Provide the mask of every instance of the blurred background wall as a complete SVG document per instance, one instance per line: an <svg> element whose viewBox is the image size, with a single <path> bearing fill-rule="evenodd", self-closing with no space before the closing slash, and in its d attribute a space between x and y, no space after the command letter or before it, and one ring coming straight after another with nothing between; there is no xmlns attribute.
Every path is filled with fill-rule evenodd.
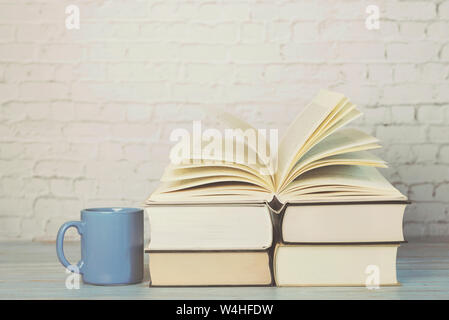
<svg viewBox="0 0 449 320"><path fill-rule="evenodd" d="M172 129L181 127L190 128L197 115L193 110L199 106L225 108L260 128L284 128L321 87L341 91L360 107L365 115L355 125L380 138L385 148L378 152L392 167L382 172L414 202L407 210L404 227L407 239L449 235L449 1L360 1L350 0L284 1L189 1L1 0L0 5L0 239L54 240L58 227L67 220L79 218L79 210L86 207L119 205L138 206L153 190L168 160L169 136ZM67 5L76 5L80 12L80 29L66 29ZM378 6L380 22L377 30L371 11L366 11L369 5Z"/></svg>

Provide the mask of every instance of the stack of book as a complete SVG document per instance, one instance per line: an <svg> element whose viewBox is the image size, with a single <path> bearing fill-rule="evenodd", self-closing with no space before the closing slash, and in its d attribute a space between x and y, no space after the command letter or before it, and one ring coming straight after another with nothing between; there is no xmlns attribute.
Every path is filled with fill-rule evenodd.
<svg viewBox="0 0 449 320"><path fill-rule="evenodd" d="M322 90L290 125L275 152L268 156L258 151L258 146L263 145L269 150L269 144L260 136L256 142L241 138L239 142L256 154L257 162L237 161L238 157L202 155L200 160L189 152L183 161L168 166L157 189L146 201L150 222L151 239L148 248L151 286L228 286L232 285L289 286L368 285L394 285L398 283L396 277L396 254L398 246L403 241L402 222L407 199L380 174L375 167L386 167L386 163L368 151L380 147L377 139L359 130L341 128L361 114L351 102L341 94ZM226 114L223 118L234 128L257 130L241 120Z"/></svg>
<svg viewBox="0 0 449 320"><path fill-rule="evenodd" d="M272 281L270 249L273 243L273 226L270 212L264 204L232 204L213 203L209 204L184 204L172 205L156 204L150 207L149 211L151 234L149 249L150 255L149 263L150 267L151 285L155 286L234 285L271 285Z"/></svg>

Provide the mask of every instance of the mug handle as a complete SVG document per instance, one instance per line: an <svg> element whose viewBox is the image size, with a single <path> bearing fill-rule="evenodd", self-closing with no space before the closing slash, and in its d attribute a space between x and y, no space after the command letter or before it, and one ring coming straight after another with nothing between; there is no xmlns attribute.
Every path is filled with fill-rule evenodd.
<svg viewBox="0 0 449 320"><path fill-rule="evenodd" d="M71 271L77 273L82 274L82 268L84 264L81 259L77 264L77 269L72 271L72 268L69 268L72 264L67 260L64 254L63 244L65 232L71 227L75 227L80 235L82 236L84 223L77 221L70 221L63 224L60 228L57 235L56 244L56 250L57 256L62 265L67 268Z"/></svg>

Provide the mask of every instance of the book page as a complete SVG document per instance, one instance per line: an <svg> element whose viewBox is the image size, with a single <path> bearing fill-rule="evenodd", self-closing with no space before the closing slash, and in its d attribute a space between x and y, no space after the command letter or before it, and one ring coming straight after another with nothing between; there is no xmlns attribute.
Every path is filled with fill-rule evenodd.
<svg viewBox="0 0 449 320"><path fill-rule="evenodd" d="M320 141L328 136L338 128L342 126L335 127L335 123L336 124L340 123L341 119L346 119L355 109L355 105L351 103L345 98L344 102L336 106L329 115L319 126L308 139L301 151L302 151L296 158L295 160L299 160L299 158L313 146Z"/></svg>
<svg viewBox="0 0 449 320"><path fill-rule="evenodd" d="M295 159L295 163L301 160L305 153L306 153L317 144L321 141L332 135L339 129L345 125L352 121L361 115L361 112L354 108L356 106L348 102L342 107L335 107L335 114L331 115L330 119L326 119L326 120L312 135L308 140L302 149L297 155Z"/></svg>
<svg viewBox="0 0 449 320"><path fill-rule="evenodd" d="M215 176L199 177L199 178L179 180L164 182L163 184L164 192L170 192L197 187L203 185L207 185L216 183L231 182L240 182L265 188L265 186L257 181L241 176L233 176L217 175Z"/></svg>
<svg viewBox="0 0 449 320"><path fill-rule="evenodd" d="M305 173L299 180L295 180L290 187L302 187L324 185L343 185L359 187L367 187L377 189L387 189L391 190L395 188L375 169L361 166L328 166Z"/></svg>
<svg viewBox="0 0 449 320"><path fill-rule="evenodd" d="M349 152L352 150L356 151L363 150L367 150L380 147L378 139L357 129L347 128L338 131L327 137L321 141L312 148L296 163L295 167L300 167L315 160L337 154Z"/></svg>
<svg viewBox="0 0 449 320"><path fill-rule="evenodd" d="M280 143L278 153L278 170L275 175L276 185L279 185L281 181L285 178L289 170L294 164L294 160L298 152L304 145L313 133L332 111L337 106L342 103L345 99L344 95L338 93L322 90L313 100L296 118L288 128Z"/></svg>
<svg viewBox="0 0 449 320"><path fill-rule="evenodd" d="M318 199L333 199L337 200L339 192L346 196L368 196L382 198L407 199L403 195L386 180L375 168L351 165L340 165L335 166L328 166L312 170L302 175L300 179L293 181L286 190L284 190L280 196L281 201L293 201L303 199L305 194L309 200Z"/></svg>
<svg viewBox="0 0 449 320"><path fill-rule="evenodd" d="M289 187L292 182L297 179L300 180L303 178L301 176L310 171L319 168L329 166L343 165L360 166L368 166L382 168L388 168L386 162L373 154L364 150L360 151L343 153L321 158L321 159L316 160L295 169L286 182L286 187L280 190L280 192Z"/></svg>
<svg viewBox="0 0 449 320"><path fill-rule="evenodd" d="M343 107L336 107L336 115L331 116L332 120L328 122L328 118L323 124L321 124L317 131L313 133L306 143L302 148L297 154L294 159L296 164L303 156L306 153L318 143L322 140L331 135L337 130L341 127L352 121L356 118L362 114L357 110L356 110L354 105L346 103ZM283 180L281 184L277 186L277 190L279 191L285 188L292 179L292 175L294 174L294 165L291 165L286 177Z"/></svg>
<svg viewBox="0 0 449 320"><path fill-rule="evenodd" d="M177 164L171 164L166 167L163 177L169 175L175 178L178 174L177 175L178 170L181 174L183 172L179 170L202 170L203 168L206 170L210 167L222 168L225 170L234 170L238 172L244 171L242 172L248 173L263 179L267 181L271 181L269 177L261 176L259 174L258 167L254 166L245 165L231 162L217 161L193 161L189 163ZM179 175L179 180L182 179L182 175Z"/></svg>
<svg viewBox="0 0 449 320"><path fill-rule="evenodd" d="M169 167L172 169L178 167L192 167L217 166L234 167L240 169L247 167L248 171L260 176L264 181L268 181L273 191L274 189L274 178L272 174L270 159L271 160L270 146L267 141L265 135L246 122L226 112L222 112L212 109L207 113L213 115L216 120L224 123L228 126L222 135L220 135L221 138L217 146L215 139L210 143L202 141L201 154L196 156L191 153L176 154L176 165Z"/></svg>
<svg viewBox="0 0 449 320"><path fill-rule="evenodd" d="M351 152L334 155L327 157L314 161L300 169L298 176L316 168L327 166L342 165L369 166L381 168L386 168L388 167L386 162L375 155L364 150L362 151Z"/></svg>
<svg viewBox="0 0 449 320"><path fill-rule="evenodd" d="M316 136L316 140L311 147L317 143L318 142L327 137L335 132L340 128L351 122L362 115L360 111L356 109L354 105L350 106L354 107L349 110L343 110L343 112L338 114L338 116L333 119L332 123L329 124L323 132Z"/></svg>
<svg viewBox="0 0 449 320"><path fill-rule="evenodd" d="M202 185L186 189L182 189L175 192L167 192L165 187L160 187L153 192L146 202L146 204L150 204L153 202L180 203L210 203L221 202L226 203L247 202L252 203L256 202L269 201L273 198L273 194L265 189L252 184L237 182L224 182L222 183L218 183Z"/></svg>
<svg viewBox="0 0 449 320"><path fill-rule="evenodd" d="M247 180L257 184L262 185L268 189L271 189L271 185L267 181L263 180L260 176L252 174L247 171L236 169L236 168L220 166L207 166L203 167L185 168L181 169L167 170L164 174L161 179L162 182L177 181L193 179L213 177L221 176L238 177L239 179L243 178Z"/></svg>
<svg viewBox="0 0 449 320"><path fill-rule="evenodd" d="M300 158L289 174L287 178L279 189L280 192L287 187L289 183L298 177L301 172L303 172L303 168L311 166L310 164L320 159L326 158L335 155L379 148L382 147L377 144L378 139L356 129L342 129L330 135L315 145ZM352 155L351 159L354 159Z"/></svg>
<svg viewBox="0 0 449 320"><path fill-rule="evenodd" d="M254 152L255 152L263 165L269 165L270 157L266 155L270 155L270 146L264 136L258 135L257 138L261 141L252 141L247 139L243 142ZM240 129L245 132L246 130L254 131L256 134L258 130L245 121L231 114L226 112L216 113L216 117L221 121L226 122L230 127L230 129ZM262 154L259 149L258 144L264 144L266 149L266 154Z"/></svg>

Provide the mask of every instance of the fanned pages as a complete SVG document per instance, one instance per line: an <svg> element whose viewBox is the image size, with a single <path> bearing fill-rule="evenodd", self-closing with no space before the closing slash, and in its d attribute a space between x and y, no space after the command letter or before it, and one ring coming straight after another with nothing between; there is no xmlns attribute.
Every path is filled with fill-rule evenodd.
<svg viewBox="0 0 449 320"><path fill-rule="evenodd" d="M291 124L275 150L265 135L257 135L256 139L252 139L251 132L258 132L250 124L227 113L215 116L226 123L233 129L238 129L241 135L227 136L218 144L203 145L189 153L182 154L179 161L168 166L161 179L161 184L146 201L148 205L156 202L179 203L198 203L271 202L275 196L280 202L321 202L406 200L406 198L381 175L376 168L386 168L386 163L368 151L380 147L377 139L359 130L341 128L361 115L360 111L343 94L322 90L304 109ZM220 152L224 149L231 152Z"/></svg>

